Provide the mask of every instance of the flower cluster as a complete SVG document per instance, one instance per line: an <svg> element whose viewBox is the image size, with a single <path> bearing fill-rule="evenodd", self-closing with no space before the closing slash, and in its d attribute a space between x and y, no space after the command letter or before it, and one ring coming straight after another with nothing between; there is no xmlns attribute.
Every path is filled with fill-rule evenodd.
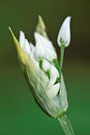
<svg viewBox="0 0 90 135"><path fill-rule="evenodd" d="M63 78L62 71L59 69L61 68L58 63L56 51L52 43L48 38L44 28L45 26L43 21L41 17L39 17L39 24L38 24L36 32L34 34L35 42L35 46L30 42L29 44L28 40L25 37L25 36L24 32L20 31L20 33L19 42L16 38L13 33L11 29L9 28L11 32L17 50L18 58L24 74L31 90L36 101L43 110L50 116L54 118L60 117L67 109L68 108L67 95L65 85ZM66 47L69 45L70 41L70 17L67 17L62 25L57 38L58 45L61 47L63 46Z"/></svg>

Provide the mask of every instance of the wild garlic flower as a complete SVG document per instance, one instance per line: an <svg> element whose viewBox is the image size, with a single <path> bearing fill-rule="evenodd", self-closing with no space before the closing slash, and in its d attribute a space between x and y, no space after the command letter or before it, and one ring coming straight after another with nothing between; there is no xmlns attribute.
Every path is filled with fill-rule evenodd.
<svg viewBox="0 0 90 135"><path fill-rule="evenodd" d="M67 110L68 106L67 96L66 89L62 74L60 74L59 66L55 49L51 41L49 40L45 31L45 26L43 21L41 17L39 15L39 22L35 34L34 32L35 43L36 41L35 45L34 45L28 41L25 37L25 36L24 32L20 31L19 41L17 40L12 31L9 27L9 29L12 35L13 39L14 40L18 56L19 61L26 79L36 101L45 113L54 118L57 118L61 116ZM68 20L65 21L58 36L58 44L60 45L60 43L59 41L62 39L65 43L66 47L69 43L69 41L68 36L69 28L68 24L70 19L69 17Z"/></svg>
<svg viewBox="0 0 90 135"><path fill-rule="evenodd" d="M68 16L63 23L59 31L58 37L57 38L57 42L60 47L63 45L66 47L69 46L71 38L70 29L70 22L71 18L72 17Z"/></svg>

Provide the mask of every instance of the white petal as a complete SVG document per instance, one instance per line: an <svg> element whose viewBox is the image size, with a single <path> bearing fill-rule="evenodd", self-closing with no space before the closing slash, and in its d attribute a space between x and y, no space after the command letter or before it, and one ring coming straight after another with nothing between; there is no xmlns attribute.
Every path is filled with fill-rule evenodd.
<svg viewBox="0 0 90 135"><path fill-rule="evenodd" d="M60 89L60 83L55 84L51 89L48 90L50 91L47 91L48 96L51 96L49 97L54 98L58 93Z"/></svg>
<svg viewBox="0 0 90 135"><path fill-rule="evenodd" d="M30 53L30 47L29 43L27 39L25 39L24 51L25 50L29 55Z"/></svg>
<svg viewBox="0 0 90 135"><path fill-rule="evenodd" d="M71 18L69 15L64 21L59 31L58 37L57 38L57 42L60 47L61 47L61 43L60 41L61 39L64 43L65 47L69 46L71 38L70 27L70 22Z"/></svg>
<svg viewBox="0 0 90 135"><path fill-rule="evenodd" d="M19 42L22 49L23 49L25 41L25 36L23 32L21 31L20 30Z"/></svg>
<svg viewBox="0 0 90 135"><path fill-rule="evenodd" d="M50 64L46 59L45 59L42 64L42 67L45 72L49 70L51 65Z"/></svg>
<svg viewBox="0 0 90 135"><path fill-rule="evenodd" d="M45 49L43 45L43 43L40 37L38 37L36 44L36 56L37 60L44 59L45 59L46 53Z"/></svg>

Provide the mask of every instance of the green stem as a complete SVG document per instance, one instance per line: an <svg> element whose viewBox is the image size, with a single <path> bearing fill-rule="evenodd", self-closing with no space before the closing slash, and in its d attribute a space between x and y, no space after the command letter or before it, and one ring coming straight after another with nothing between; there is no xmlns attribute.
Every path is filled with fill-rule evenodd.
<svg viewBox="0 0 90 135"><path fill-rule="evenodd" d="M65 133L65 135L75 135L73 130L71 124L66 115L64 115L60 118L58 118L58 120L63 129Z"/></svg>
<svg viewBox="0 0 90 135"><path fill-rule="evenodd" d="M60 58L60 82L61 80L61 76L63 65L64 53L65 47L62 43L61 49Z"/></svg>

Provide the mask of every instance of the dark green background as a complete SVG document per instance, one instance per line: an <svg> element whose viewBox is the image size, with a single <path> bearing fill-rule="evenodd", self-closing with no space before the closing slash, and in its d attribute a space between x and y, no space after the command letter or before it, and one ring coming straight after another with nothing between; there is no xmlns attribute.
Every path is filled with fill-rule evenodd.
<svg viewBox="0 0 90 135"><path fill-rule="evenodd" d="M69 15L72 17L71 24L72 37L71 44L65 51L65 55L63 72L67 88L68 97L69 103L69 108L67 114L71 122L76 135L90 135L90 0L31 0L0 0L0 135L64 135L63 131L56 120L52 119L42 112L35 102L30 92L17 60L15 47L8 29L8 26L10 26L14 32L17 38L21 29L26 33L27 38L34 43L33 33L35 30L38 18L36 17L40 14L43 18L46 24L48 30L48 34L59 54L59 48L56 41L57 36L59 28L65 17Z"/></svg>

